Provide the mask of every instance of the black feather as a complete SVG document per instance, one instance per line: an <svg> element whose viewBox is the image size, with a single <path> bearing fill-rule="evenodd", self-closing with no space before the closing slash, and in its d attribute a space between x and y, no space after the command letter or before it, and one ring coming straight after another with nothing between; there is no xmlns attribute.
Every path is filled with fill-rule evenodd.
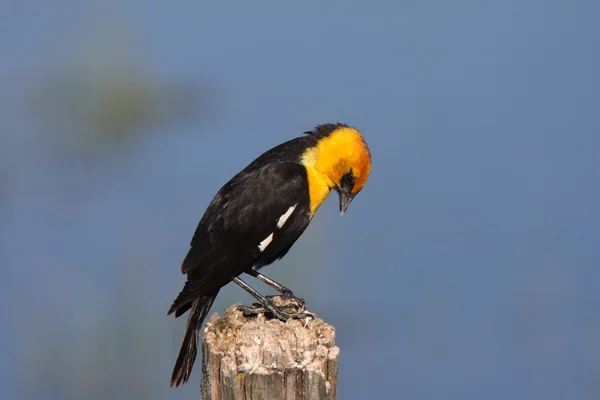
<svg viewBox="0 0 600 400"><path fill-rule="evenodd" d="M199 297L193 301L187 323L186 328L172 374L170 386L178 386L188 381L197 355L197 350L199 334L202 322L208 313L219 291Z"/></svg>
<svg viewBox="0 0 600 400"><path fill-rule="evenodd" d="M350 126L346 124L342 123L337 123L335 124L329 123L325 124L321 124L316 126L313 130L304 132L306 134L314 137L318 139L321 139L330 135L334 131L342 127L349 128Z"/></svg>

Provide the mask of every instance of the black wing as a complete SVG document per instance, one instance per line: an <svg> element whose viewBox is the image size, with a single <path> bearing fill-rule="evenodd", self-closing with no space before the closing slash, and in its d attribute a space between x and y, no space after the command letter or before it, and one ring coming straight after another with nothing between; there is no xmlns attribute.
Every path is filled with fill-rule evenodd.
<svg viewBox="0 0 600 400"><path fill-rule="evenodd" d="M309 195L306 171L302 165L284 162L267 165L263 167L241 172L224 185L209 205L196 230L188 253L182 264L182 272L188 274L188 281L176 301L175 308L179 308L200 295L217 290L229 282L235 277L255 266L260 267L269 264L285 255L307 226L310 221Z"/></svg>

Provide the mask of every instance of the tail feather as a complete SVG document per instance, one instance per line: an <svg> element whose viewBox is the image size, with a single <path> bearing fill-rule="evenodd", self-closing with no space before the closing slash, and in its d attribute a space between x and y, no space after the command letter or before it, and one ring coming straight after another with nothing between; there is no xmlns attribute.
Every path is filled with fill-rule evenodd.
<svg viewBox="0 0 600 400"><path fill-rule="evenodd" d="M170 386L178 386L188 381L196 358L199 333L203 321L206 317L217 295L218 291L209 295L204 295L199 297L192 302L185 331L180 348L178 356L173 369Z"/></svg>
<svg viewBox="0 0 600 400"><path fill-rule="evenodd" d="M192 301L198 297L196 287L193 286L188 278L183 288L180 292L177 297L172 304L167 314L169 315L176 311L176 317L178 317L190 308Z"/></svg>
<svg viewBox="0 0 600 400"><path fill-rule="evenodd" d="M194 303L192 300L191 302L189 302L179 308L175 310L175 317L178 318L190 309Z"/></svg>

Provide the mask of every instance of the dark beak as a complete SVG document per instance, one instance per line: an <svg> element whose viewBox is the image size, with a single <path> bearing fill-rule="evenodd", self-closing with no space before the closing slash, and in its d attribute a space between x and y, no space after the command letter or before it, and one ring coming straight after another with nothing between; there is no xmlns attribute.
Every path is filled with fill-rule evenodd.
<svg viewBox="0 0 600 400"><path fill-rule="evenodd" d="M352 193L355 183L355 176L351 172L347 172L341 179L337 189L339 195L340 203L340 215L343 215L349 206L356 194L357 193Z"/></svg>
<svg viewBox="0 0 600 400"><path fill-rule="evenodd" d="M340 215L342 216L345 212L354 198L354 194L348 193L345 192L340 190L341 191L338 191L340 203Z"/></svg>

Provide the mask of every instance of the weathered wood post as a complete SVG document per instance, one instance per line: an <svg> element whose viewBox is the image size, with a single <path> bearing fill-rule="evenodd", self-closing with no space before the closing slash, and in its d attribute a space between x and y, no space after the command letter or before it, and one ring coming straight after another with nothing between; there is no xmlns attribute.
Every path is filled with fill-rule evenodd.
<svg viewBox="0 0 600 400"><path fill-rule="evenodd" d="M263 313L256 316L245 316L235 304L227 308L222 318L216 313L207 321L202 342L202 400L319 400L323 399L332 400L337 399L337 385L339 350L335 343L335 328L319 318L293 319L284 322L267 318Z"/></svg>

